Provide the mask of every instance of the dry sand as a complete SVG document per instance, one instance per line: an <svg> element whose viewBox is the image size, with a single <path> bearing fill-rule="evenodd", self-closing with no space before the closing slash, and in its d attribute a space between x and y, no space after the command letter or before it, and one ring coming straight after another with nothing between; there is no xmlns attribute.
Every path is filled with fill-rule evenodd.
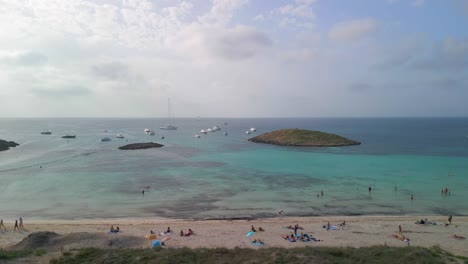
<svg viewBox="0 0 468 264"><path fill-rule="evenodd" d="M166 230L169 225L174 232L166 246L174 248L183 247L205 247L209 248L222 247L232 248L237 247L259 248L264 247L281 247L285 248L311 246L361 247L374 245L407 246L405 242L392 238L391 234L398 234L398 225L402 226L404 235L410 239L410 245L426 247L438 246L456 255L468 256L468 240L460 240L450 237L453 235L468 236L468 217L454 217L453 226L444 227L448 217L435 216L427 218L438 225L416 225L414 221L427 217L405 216L335 216L331 217L291 217L250 220L165 220L143 219L109 219L95 220L45 221L25 222L25 230L18 232L13 232L13 221L6 223L8 231L0 231L0 248L11 248L30 234L34 232L45 231L52 231L65 236L58 243L65 249L78 248L92 246L104 248L112 246L116 247L139 248L151 247L152 240L143 239L152 230L160 233ZM324 241L318 242L298 242L292 243L282 239L282 235L294 233L283 227L298 224L305 230L298 230ZM339 230L327 230L323 226L329 222L336 225L345 220L347 224ZM261 226L266 232L258 232L249 238L245 236L250 230L252 224L257 229ZM119 234L106 234L111 225L118 226L123 232ZM185 233L189 228L195 231L195 235L188 237L180 237L179 232L183 229ZM251 244L252 239L262 239L268 245L259 247ZM56 244L54 249L58 248Z"/></svg>

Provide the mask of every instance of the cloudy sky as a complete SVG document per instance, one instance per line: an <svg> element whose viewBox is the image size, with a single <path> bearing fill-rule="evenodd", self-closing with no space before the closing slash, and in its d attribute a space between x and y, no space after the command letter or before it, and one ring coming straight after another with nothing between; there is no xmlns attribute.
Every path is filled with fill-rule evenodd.
<svg viewBox="0 0 468 264"><path fill-rule="evenodd" d="M468 116L468 0L239 0L0 0L0 117L162 117L167 115L167 98L171 98L175 117L289 117Z"/></svg>

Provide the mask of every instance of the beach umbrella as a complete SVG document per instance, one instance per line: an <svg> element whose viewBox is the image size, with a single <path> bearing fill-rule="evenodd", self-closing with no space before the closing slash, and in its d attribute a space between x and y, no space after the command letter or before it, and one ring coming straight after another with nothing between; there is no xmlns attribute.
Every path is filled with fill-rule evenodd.
<svg viewBox="0 0 468 264"><path fill-rule="evenodd" d="M152 248L163 246L165 245L164 241L156 240L152 243Z"/></svg>

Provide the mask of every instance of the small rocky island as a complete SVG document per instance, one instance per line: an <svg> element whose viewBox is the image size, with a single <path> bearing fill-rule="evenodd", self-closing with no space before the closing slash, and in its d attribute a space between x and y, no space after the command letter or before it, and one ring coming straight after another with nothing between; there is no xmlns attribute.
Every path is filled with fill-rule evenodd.
<svg viewBox="0 0 468 264"><path fill-rule="evenodd" d="M293 146L316 147L334 147L343 146L360 145L360 142L354 141L338 135L317 131L308 130L300 129L286 129L282 130L278 130L262 134L253 138L249 139L249 141L259 143L269 144L283 146Z"/></svg>
<svg viewBox="0 0 468 264"><path fill-rule="evenodd" d="M5 151L9 149L10 148L18 146L19 144L15 142L11 141L1 140L0 138L0 151Z"/></svg>
<svg viewBox="0 0 468 264"><path fill-rule="evenodd" d="M120 150L136 150L154 148L159 148L164 146L164 145L152 142L147 142L149 143L136 143L130 144L123 146L119 147Z"/></svg>

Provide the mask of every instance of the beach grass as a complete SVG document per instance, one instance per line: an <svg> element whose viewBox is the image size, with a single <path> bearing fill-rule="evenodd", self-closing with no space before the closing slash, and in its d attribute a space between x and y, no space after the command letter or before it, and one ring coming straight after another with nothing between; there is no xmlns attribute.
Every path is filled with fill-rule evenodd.
<svg viewBox="0 0 468 264"><path fill-rule="evenodd" d="M9 251L4 250L0 250L0 261L14 260L14 259L26 257L32 255L34 251L32 250L16 250L12 251L8 250Z"/></svg>
<svg viewBox="0 0 468 264"><path fill-rule="evenodd" d="M88 248L65 253L58 259L54 259L50 262L55 264L68 263L66 264L82 263L176 263L289 263L405 263L468 263L468 259L463 257L457 257L439 248L403 247L372 246L374 247L356 248L310 247L289 249L281 248L250 249L244 248L224 249L226 248L206 249L202 248L196 249L183 248L177 249L104 249Z"/></svg>

